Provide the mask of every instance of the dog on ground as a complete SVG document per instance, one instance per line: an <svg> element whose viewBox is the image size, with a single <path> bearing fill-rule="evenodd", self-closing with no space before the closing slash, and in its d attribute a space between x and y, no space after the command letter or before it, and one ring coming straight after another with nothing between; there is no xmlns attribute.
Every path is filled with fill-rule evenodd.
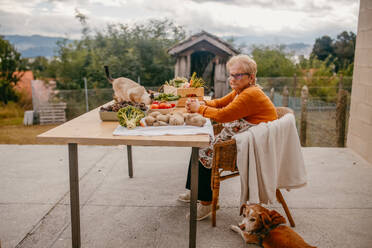
<svg viewBox="0 0 372 248"><path fill-rule="evenodd" d="M107 79L112 84L114 92L114 99L119 102L126 101L131 101L137 103L143 103L147 105L151 104L152 101L150 93L148 93L144 87L139 85L139 84L127 78L123 77L112 79L109 73L109 71L108 66L104 66Z"/></svg>
<svg viewBox="0 0 372 248"><path fill-rule="evenodd" d="M287 223L284 217L274 210L269 210L257 204L242 204L240 211L240 215L243 215L243 221L237 226L233 225L229 226L232 230L240 234L243 239L246 243L256 244L266 248L317 248L306 243L301 236L289 227L281 224Z"/></svg>

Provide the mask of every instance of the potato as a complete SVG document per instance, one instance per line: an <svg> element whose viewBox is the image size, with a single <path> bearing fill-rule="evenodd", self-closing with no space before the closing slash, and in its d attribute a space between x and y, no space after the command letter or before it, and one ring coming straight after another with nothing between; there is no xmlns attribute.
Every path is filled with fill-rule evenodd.
<svg viewBox="0 0 372 248"><path fill-rule="evenodd" d="M158 121L160 127L161 126L168 126L168 123L163 121Z"/></svg>
<svg viewBox="0 0 372 248"><path fill-rule="evenodd" d="M166 115L160 114L156 116L156 120L159 121L164 121L162 122L168 123L169 119L169 115Z"/></svg>
<svg viewBox="0 0 372 248"><path fill-rule="evenodd" d="M199 126L199 127L204 126L205 122L206 124L206 119L202 116L199 114L195 113L193 114L188 114L185 119L185 121L186 125Z"/></svg>
<svg viewBox="0 0 372 248"><path fill-rule="evenodd" d="M162 114L158 111L154 111L156 112L151 112L151 113L147 115L150 116L151 116L155 118L160 114Z"/></svg>
<svg viewBox="0 0 372 248"><path fill-rule="evenodd" d="M151 116L147 116L146 118L145 116L145 121L147 126L153 126L153 123L157 120L155 118Z"/></svg>
<svg viewBox="0 0 372 248"><path fill-rule="evenodd" d="M183 115L178 113L179 114L175 113L170 117L169 122L169 124L172 125L183 125L184 123L184 119Z"/></svg>

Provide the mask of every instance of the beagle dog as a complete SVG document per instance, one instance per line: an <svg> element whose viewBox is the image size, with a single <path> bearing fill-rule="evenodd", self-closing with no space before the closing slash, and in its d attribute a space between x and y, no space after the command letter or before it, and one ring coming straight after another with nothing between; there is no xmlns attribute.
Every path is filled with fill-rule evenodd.
<svg viewBox="0 0 372 248"><path fill-rule="evenodd" d="M284 217L274 210L269 210L257 204L243 204L240 210L240 214L244 217L242 221L238 226L233 225L229 226L232 230L240 234L246 243L256 244L266 248L317 248L306 243L301 236L291 229L290 227L283 225L286 221Z"/></svg>
<svg viewBox="0 0 372 248"><path fill-rule="evenodd" d="M119 102L126 101L131 101L135 103L143 103L147 105L150 105L152 101L151 96L146 90L143 86L141 86L137 83L127 78L122 77L114 79L112 79L109 73L109 71L108 66L104 66L107 79L113 85L114 95L114 99Z"/></svg>

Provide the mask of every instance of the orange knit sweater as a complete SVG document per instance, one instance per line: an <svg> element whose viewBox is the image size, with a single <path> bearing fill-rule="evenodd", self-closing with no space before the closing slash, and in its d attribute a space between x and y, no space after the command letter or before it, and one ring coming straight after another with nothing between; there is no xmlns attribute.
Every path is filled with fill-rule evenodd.
<svg viewBox="0 0 372 248"><path fill-rule="evenodd" d="M265 122L274 120L278 118L275 107L271 101L259 87L253 86L245 89L239 94L234 90L225 96L221 98L213 100L205 101L205 105L201 105L198 111L201 114L205 117L210 118L218 122L224 123L225 122L229 122L243 118L247 121L253 124L257 124L261 122Z"/></svg>

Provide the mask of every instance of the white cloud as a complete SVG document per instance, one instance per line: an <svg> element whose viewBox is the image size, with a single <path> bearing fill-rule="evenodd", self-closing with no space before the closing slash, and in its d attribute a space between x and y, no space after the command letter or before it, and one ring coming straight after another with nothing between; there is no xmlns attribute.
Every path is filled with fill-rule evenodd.
<svg viewBox="0 0 372 248"><path fill-rule="evenodd" d="M120 7L128 3L128 1L124 0L108 0L104 1L96 0L91 0L90 3L93 4L99 4L105 6L116 7Z"/></svg>
<svg viewBox="0 0 372 248"><path fill-rule="evenodd" d="M219 0L116 0L51 0L47 1L37 0L0 0L0 23L0 33L24 34L63 35L67 34L75 38L80 36L81 26L75 18L75 8L88 17L88 24L94 29L102 29L109 23L127 23L142 22L149 18L170 18L187 29L196 32L202 29L220 36L231 35L239 36L244 35L278 35L291 37L306 36L323 32L339 33L344 30L350 30L356 32L359 5L357 0L315 0L311 1L287 0L229 0L225 1Z"/></svg>
<svg viewBox="0 0 372 248"><path fill-rule="evenodd" d="M38 4L42 2L42 0L21 0L17 1L11 0L1 0L0 3L0 10L11 13L18 14L31 14L33 10L34 7Z"/></svg>

